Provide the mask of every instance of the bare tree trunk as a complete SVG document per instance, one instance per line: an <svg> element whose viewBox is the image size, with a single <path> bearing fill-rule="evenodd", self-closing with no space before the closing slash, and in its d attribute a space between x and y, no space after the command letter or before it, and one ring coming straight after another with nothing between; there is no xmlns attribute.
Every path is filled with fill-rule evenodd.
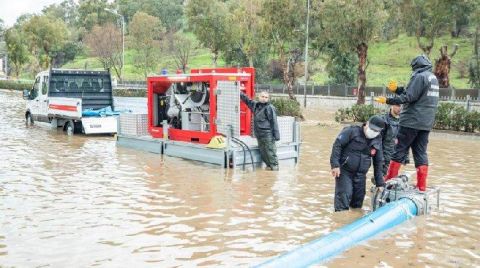
<svg viewBox="0 0 480 268"><path fill-rule="evenodd" d="M248 56L249 67L254 67L253 60L253 56L249 55L251 56Z"/></svg>
<svg viewBox="0 0 480 268"><path fill-rule="evenodd" d="M364 43L362 43L357 46L357 54L359 61L357 71L357 86L358 84L357 91L357 104L365 104L365 93L366 77L367 59L368 45Z"/></svg>
<svg viewBox="0 0 480 268"><path fill-rule="evenodd" d="M286 63L284 59L282 62L283 76L284 86L289 96L289 98L294 100L296 99L294 94L293 91L293 87L289 78L290 68L290 61L289 59Z"/></svg>
<svg viewBox="0 0 480 268"><path fill-rule="evenodd" d="M295 96L293 93L293 89L290 83L289 82L289 75L290 69L289 71L290 64L290 60L285 59L285 56L283 52L282 54L282 50L278 50L280 51L279 60L280 61L283 74L283 78L284 88L287 92L289 96L290 99L296 100Z"/></svg>
<svg viewBox="0 0 480 268"><path fill-rule="evenodd" d="M212 57L212 63L215 68L217 67L218 53L217 51L214 51Z"/></svg>
<svg viewBox="0 0 480 268"><path fill-rule="evenodd" d="M20 66L15 64L14 67L15 65L15 72L17 79L19 77L20 67ZM8 77L8 74L7 75Z"/></svg>
<svg viewBox="0 0 480 268"><path fill-rule="evenodd" d="M434 37L431 38L429 44L422 44L421 40L419 35L417 33L416 37L417 39L417 43L419 47L429 59L430 55L432 49L434 45Z"/></svg>
<svg viewBox="0 0 480 268"><path fill-rule="evenodd" d="M440 58L435 61L435 65L434 72L439 82L439 86L442 88L447 88L450 86L449 81L449 75L451 64L451 58L455 55L459 45L455 45L454 50L450 55L448 55L447 50L447 46L445 45L440 48Z"/></svg>
<svg viewBox="0 0 480 268"><path fill-rule="evenodd" d="M301 54L300 50L296 49L293 49L293 50L289 52L289 57L285 65L285 60L282 61L283 71L283 76L284 84L289 95L290 100L291 99L296 100L296 98L293 92L293 86L296 79L295 68L296 65L300 58Z"/></svg>
<svg viewBox="0 0 480 268"><path fill-rule="evenodd" d="M118 67L115 66L117 65L113 65L113 68L118 79L118 81L119 81L123 82L120 74L121 72L120 70L122 69Z"/></svg>
<svg viewBox="0 0 480 268"><path fill-rule="evenodd" d="M148 57L147 53L144 53L143 61L144 65L143 67L144 77L146 80L148 71L147 69L148 69L147 65Z"/></svg>
<svg viewBox="0 0 480 268"><path fill-rule="evenodd" d="M477 58L477 60L479 55L480 39L480 26L477 26L474 39L474 54Z"/></svg>
<svg viewBox="0 0 480 268"><path fill-rule="evenodd" d="M474 47L473 51L474 51L472 60L470 64L469 71L469 81L473 88L474 87L480 87L480 50L479 52L480 44L480 26L477 26L476 29L474 36Z"/></svg>

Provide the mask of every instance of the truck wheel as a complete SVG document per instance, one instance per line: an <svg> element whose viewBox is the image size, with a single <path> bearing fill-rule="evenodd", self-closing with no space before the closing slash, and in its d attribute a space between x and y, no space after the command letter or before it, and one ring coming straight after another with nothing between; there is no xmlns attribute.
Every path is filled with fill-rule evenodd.
<svg viewBox="0 0 480 268"><path fill-rule="evenodd" d="M74 133L82 133L83 129L83 127L82 122L77 122L75 123L74 124Z"/></svg>
<svg viewBox="0 0 480 268"><path fill-rule="evenodd" d="M32 126L34 125L34 121L30 113L29 112L26 116L26 126Z"/></svg>
<svg viewBox="0 0 480 268"><path fill-rule="evenodd" d="M75 128L74 124L75 123L71 120L66 123L66 127L65 129L67 133L68 136L72 136L74 133Z"/></svg>

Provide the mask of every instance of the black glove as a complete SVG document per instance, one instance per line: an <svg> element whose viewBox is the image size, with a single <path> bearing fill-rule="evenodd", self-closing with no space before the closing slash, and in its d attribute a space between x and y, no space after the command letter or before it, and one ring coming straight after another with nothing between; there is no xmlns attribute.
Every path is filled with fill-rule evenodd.
<svg viewBox="0 0 480 268"><path fill-rule="evenodd" d="M404 91L405 93L405 88L401 86L399 86L395 92L395 94L399 95L403 94Z"/></svg>

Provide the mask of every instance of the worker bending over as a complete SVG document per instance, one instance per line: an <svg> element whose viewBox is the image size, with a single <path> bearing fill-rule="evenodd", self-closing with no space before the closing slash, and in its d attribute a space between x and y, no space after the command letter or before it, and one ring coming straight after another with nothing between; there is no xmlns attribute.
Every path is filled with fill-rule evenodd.
<svg viewBox="0 0 480 268"><path fill-rule="evenodd" d="M380 134L385 125L384 120L379 116L372 116L368 121L361 126L350 126L343 129L334 142L330 159L331 168L332 175L335 179L335 188L334 207L335 211L347 210L350 208L362 208L366 190L366 174L370 167L373 160L375 183L379 190L385 185L382 171L383 161L382 138Z"/></svg>

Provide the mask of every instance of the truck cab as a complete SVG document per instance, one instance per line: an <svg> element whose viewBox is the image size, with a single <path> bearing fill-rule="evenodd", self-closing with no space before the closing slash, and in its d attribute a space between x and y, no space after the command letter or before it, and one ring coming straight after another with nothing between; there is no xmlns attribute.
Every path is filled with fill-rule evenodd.
<svg viewBox="0 0 480 268"><path fill-rule="evenodd" d="M103 71L70 70L54 69L37 73L32 89L24 91L24 97L27 101L25 114L26 124L31 125L35 122L42 122L49 123L54 127L62 127L68 134L72 134L76 132L82 132L86 134L97 134L116 133L117 129L117 117L110 113L106 112L102 113L94 113L94 111L113 111L113 98L111 81L109 72Z"/></svg>

